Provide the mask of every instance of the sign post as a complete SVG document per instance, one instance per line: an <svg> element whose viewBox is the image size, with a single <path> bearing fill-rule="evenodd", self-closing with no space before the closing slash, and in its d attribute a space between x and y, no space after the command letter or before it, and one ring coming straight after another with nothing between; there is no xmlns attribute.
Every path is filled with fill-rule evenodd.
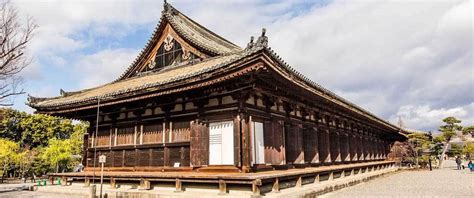
<svg viewBox="0 0 474 198"><path fill-rule="evenodd" d="M104 197L102 196L103 188L103 173L104 165L106 161L106 156L104 155L100 155L99 158L99 162L101 165L101 171L100 186L100 195L99 193L100 198Z"/></svg>

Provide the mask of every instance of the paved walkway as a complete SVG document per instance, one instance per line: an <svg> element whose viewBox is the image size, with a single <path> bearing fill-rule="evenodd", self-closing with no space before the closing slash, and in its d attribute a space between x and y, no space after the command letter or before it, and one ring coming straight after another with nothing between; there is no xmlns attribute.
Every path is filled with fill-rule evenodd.
<svg viewBox="0 0 474 198"><path fill-rule="evenodd" d="M456 170L456 165L454 161L445 161L444 169L435 169L432 171L405 171L374 180L355 186L347 188L324 195L323 197L375 197L470 197L474 197L474 173L470 173L468 169L462 170ZM468 163L462 163L466 165Z"/></svg>

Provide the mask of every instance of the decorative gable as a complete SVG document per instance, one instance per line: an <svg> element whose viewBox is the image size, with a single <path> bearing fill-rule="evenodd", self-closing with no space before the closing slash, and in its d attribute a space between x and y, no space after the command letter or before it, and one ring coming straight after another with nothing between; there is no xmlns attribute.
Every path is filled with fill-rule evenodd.
<svg viewBox="0 0 474 198"><path fill-rule="evenodd" d="M157 71L169 66L174 66L192 63L211 57L232 54L244 50L236 45L228 41L197 23L177 10L169 4L165 2L160 22L154 32L148 43L135 60L129 67L115 82L146 73Z"/></svg>
<svg viewBox="0 0 474 198"><path fill-rule="evenodd" d="M198 62L210 56L204 53L193 47L177 34L175 30L170 26L172 25L167 24L161 34L157 42L153 48L147 56L145 61L142 62L142 64L138 65L138 69L136 71L136 75L139 75L143 73L157 71L169 66L175 66Z"/></svg>

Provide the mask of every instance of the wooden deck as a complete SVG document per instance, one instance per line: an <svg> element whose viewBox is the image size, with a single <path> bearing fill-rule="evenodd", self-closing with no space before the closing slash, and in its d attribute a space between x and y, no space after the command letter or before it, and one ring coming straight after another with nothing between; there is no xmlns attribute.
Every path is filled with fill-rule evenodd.
<svg viewBox="0 0 474 198"><path fill-rule="evenodd" d="M187 172L132 172L114 171L104 172L104 179L110 182L111 186L115 186L117 182L128 182L139 181L141 188L150 189L150 182L175 182L177 192L183 190L182 183L198 183L219 184L220 191L224 193L227 192L226 184L230 184L251 185L252 192L256 195L260 193L260 188L265 185L271 185L271 191L279 191L280 183L284 181L292 181L296 186L300 186L304 183L313 183L322 180L332 180L337 174L339 178L359 173L372 171L394 166L394 161L379 161L377 162L369 162L316 167L298 168L286 170L277 170L252 173L227 173L197 172L193 171ZM49 174L51 181L58 177L62 178L64 184L71 180L84 180L86 185L89 185L92 179L100 180L100 172L97 171L94 178L94 172L60 173ZM327 179L320 179L323 177Z"/></svg>

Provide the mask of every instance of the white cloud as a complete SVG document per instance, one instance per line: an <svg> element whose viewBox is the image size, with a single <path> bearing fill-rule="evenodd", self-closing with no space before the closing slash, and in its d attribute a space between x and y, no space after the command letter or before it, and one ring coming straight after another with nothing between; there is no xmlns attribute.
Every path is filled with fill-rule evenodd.
<svg viewBox="0 0 474 198"><path fill-rule="evenodd" d="M433 130L431 131L436 132L437 128L433 128L443 124L441 120L447 117L452 116L456 117L462 120L464 125L467 126L474 125L474 112L471 110L474 110L474 102L465 106L461 106L452 108L443 108L435 109L427 105L418 106L410 105L403 106L399 108L398 112L394 115L389 118L393 123L397 123L399 117L401 117L405 127L410 128L416 128L428 130Z"/></svg>
<svg viewBox="0 0 474 198"><path fill-rule="evenodd" d="M86 55L79 58L80 60L74 65L75 69L78 74L83 74L84 77L78 83L80 88L89 88L98 86L103 84L108 83L116 79L120 74L126 70L126 69L137 55L138 51L131 49L113 49L109 50L104 50L90 55Z"/></svg>

